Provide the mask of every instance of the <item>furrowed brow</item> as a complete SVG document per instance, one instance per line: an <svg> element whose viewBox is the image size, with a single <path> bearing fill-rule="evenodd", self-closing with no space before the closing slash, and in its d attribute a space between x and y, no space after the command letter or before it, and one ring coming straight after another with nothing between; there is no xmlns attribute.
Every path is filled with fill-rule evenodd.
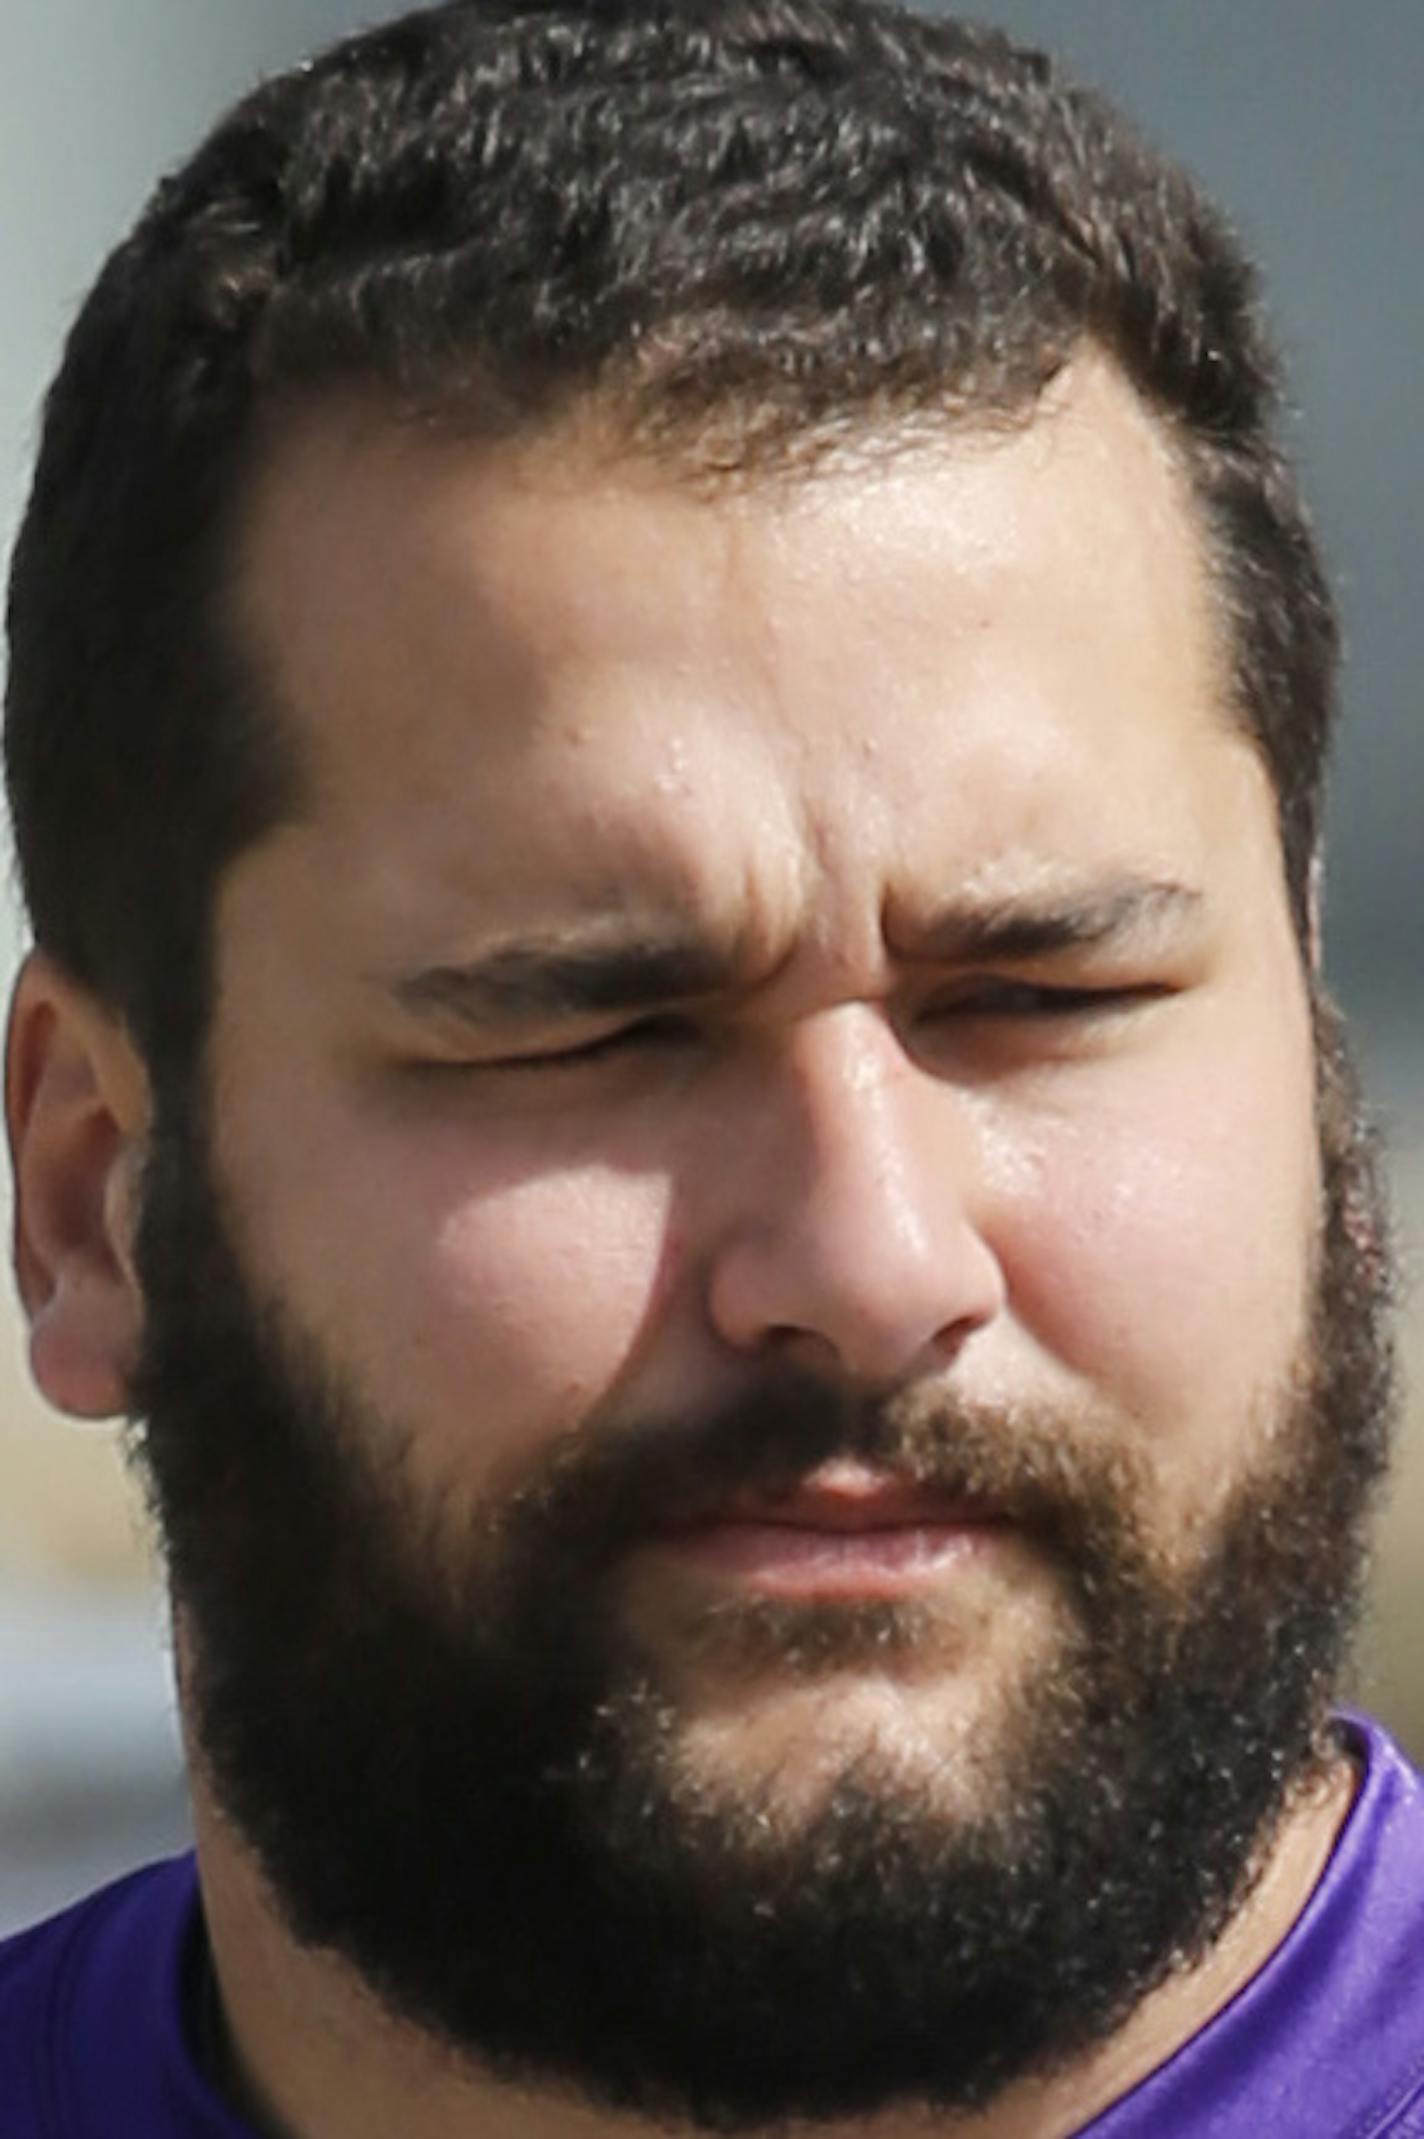
<svg viewBox="0 0 1424 2139"><path fill-rule="evenodd" d="M1152 941L1176 925L1196 919L1205 905L1201 892L1178 882L1132 879L1070 895L1033 899L1008 898L979 905L957 906L933 919L917 945L918 953L954 963L1024 962L1078 949L1128 947L1136 940Z"/></svg>
<svg viewBox="0 0 1424 2139"><path fill-rule="evenodd" d="M479 1026L642 1011L706 995L730 982L726 964L706 946L680 939L632 938L620 941L598 940L581 944L560 938L507 942L466 963L434 965L397 978L392 991L403 1009Z"/></svg>
<svg viewBox="0 0 1424 2139"><path fill-rule="evenodd" d="M467 962L437 963L396 977L388 990L406 1012L479 1027L538 1023L565 1018L644 1012L729 991L739 984L733 962L706 944L677 934L612 937L600 931L585 942L560 935L505 941ZM1029 961L1076 949L1128 945L1200 914L1203 895L1183 884L1135 879L1073 895L953 905L916 933L912 957L961 964Z"/></svg>

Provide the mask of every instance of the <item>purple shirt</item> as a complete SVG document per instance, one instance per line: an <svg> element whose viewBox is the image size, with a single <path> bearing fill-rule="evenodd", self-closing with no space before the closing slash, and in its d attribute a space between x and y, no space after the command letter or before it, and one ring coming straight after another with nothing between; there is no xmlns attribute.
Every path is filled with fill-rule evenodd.
<svg viewBox="0 0 1424 2139"><path fill-rule="evenodd" d="M1219 2015L1161 2067L1087 2127L1086 2139L1424 2139L1424 1783L1378 1726L1356 1720L1349 1726L1365 1780L1328 1866L1301 1918L1265 1966ZM186 1857L140 1871L0 1947L0 2139L254 2139L250 2131L211 2092L193 2060L184 2022L200 1932L194 1864Z"/></svg>

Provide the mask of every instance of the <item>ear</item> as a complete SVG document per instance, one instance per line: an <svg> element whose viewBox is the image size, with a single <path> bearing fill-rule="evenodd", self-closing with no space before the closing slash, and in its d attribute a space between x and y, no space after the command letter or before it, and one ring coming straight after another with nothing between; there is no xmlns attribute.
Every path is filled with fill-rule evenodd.
<svg viewBox="0 0 1424 2139"><path fill-rule="evenodd" d="M42 1393L60 1410L91 1419L122 1412L143 1329L143 1305L133 1259L138 1174L150 1120L149 1084L141 1058L124 1024L44 953L29 956L16 983L11 1006L6 1059L6 1114L15 1188L14 1255L18 1288L30 1327L30 1369Z"/></svg>

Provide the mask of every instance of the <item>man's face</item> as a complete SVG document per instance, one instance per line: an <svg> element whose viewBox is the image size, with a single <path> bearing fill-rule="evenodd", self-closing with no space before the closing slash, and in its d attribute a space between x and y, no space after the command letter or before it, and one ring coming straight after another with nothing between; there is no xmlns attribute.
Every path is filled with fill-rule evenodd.
<svg viewBox="0 0 1424 2139"><path fill-rule="evenodd" d="M632 1716L602 1805L610 1822L719 1837L705 1863L786 1866L854 1800L856 1832L982 1836L1029 1817L1037 1759L1071 1780L1118 1708L1152 1697L1215 1550L1323 1455L1311 1324L1321 1268L1321 1169L1309 1003L1283 888L1268 779L1224 707L1221 655L1180 479L1153 425L1104 368L1082 365L1024 429L847 463L800 482L704 492L576 441L488 453L348 412L302 426L276 455L250 523L236 608L307 758L311 807L234 866L219 902L208 1152L214 1211L275 1371L274 1417L320 1421L335 1506L348 1486L380 1535L345 1625L446 1627L469 1605L468 1647L519 1662L481 1765L526 1774L529 1742L593 1770L609 1715ZM192 1600L195 1735L242 1825L264 1796L232 1738L218 1615ZM150 1399L162 1451L224 1354L171 1346L158 1188L149 1221ZM423 1755L393 1720L448 1716L450 1763L469 1686L440 1680L444 1651L416 1654L372 1736L411 1786ZM344 1815L278 1804L259 1844L298 1924L337 1943L281 1842ZM235 1534L262 1514L262 1484L235 1417L224 1457ZM320 1604L322 1515L269 1505L271 1526L314 1525L295 1568L274 1531L270 1556ZM303 1666L313 1707L361 1656L329 1614ZM1272 1625L1293 1504L1243 1578ZM377 1982L458 2035L459 2017L351 1937ZM1221 1907L1199 1884L1139 1977ZM204 1547L196 1529L174 1554L180 1605ZM586 1744L550 1735L587 1694ZM453 1867L468 1838L443 1830L433 1844ZM1320 1686L1295 1688L1307 1735Z"/></svg>

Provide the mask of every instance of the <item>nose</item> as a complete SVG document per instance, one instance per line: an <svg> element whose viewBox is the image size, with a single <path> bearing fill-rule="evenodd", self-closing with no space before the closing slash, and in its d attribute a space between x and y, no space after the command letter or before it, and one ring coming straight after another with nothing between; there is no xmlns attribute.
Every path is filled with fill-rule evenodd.
<svg viewBox="0 0 1424 2139"><path fill-rule="evenodd" d="M1002 1310L1006 1289L1000 1263L979 1226L977 1135L965 1097L915 1065L874 1007L852 1004L810 1019L758 1068L755 1096L746 1100L749 1134L737 1136L723 1186L730 1199L714 1250L707 1288L708 1315L721 1342L743 1352L777 1352L793 1363L881 1386L943 1364Z"/></svg>

